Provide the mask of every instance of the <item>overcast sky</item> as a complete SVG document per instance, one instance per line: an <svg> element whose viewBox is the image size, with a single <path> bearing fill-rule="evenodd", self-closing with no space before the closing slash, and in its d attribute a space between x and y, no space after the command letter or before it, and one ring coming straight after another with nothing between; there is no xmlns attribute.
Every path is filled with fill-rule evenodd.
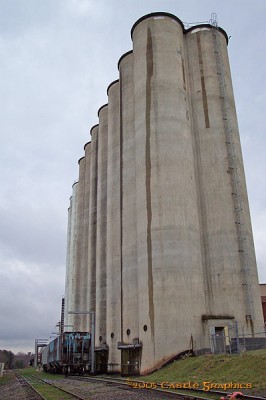
<svg viewBox="0 0 266 400"><path fill-rule="evenodd" d="M64 293L67 211L73 183L78 177L78 159L84 154L83 145L90 140L89 129L98 122L97 115L98 108L107 102L106 90L109 84L118 77L117 62L122 54L132 49L130 30L136 20L147 13L161 11L173 13L185 22L209 21L212 12L218 13L218 23L230 35L229 52L246 174L260 281L266 283L266 195L265 172L266 53L265 49L266 31L266 0L258 0L64 0L0 0L0 160L1 164L0 211L0 348L15 351L34 351L34 338L48 338L60 317L61 298Z"/></svg>

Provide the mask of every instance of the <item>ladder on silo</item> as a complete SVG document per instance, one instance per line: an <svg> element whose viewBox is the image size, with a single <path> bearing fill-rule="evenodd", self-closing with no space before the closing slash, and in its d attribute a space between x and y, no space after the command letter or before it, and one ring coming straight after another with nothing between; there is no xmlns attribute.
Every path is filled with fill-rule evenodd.
<svg viewBox="0 0 266 400"><path fill-rule="evenodd" d="M241 262L242 284L244 292L246 309L246 318L250 320L254 320L254 312L252 292L249 275L250 273L249 257L247 249L247 240L245 230L242 204L241 199L239 177L237 162L237 158L235 152L235 148L233 140L233 134L230 116L230 109L227 96L225 75L218 27L217 16L214 12L211 16L212 33L217 70L217 74L219 85L221 102L222 114L224 125L229 168L231 179L233 201L235 217L235 222L237 230L238 240L238 250Z"/></svg>
<svg viewBox="0 0 266 400"><path fill-rule="evenodd" d="M64 327L65 311L65 299L66 298L62 297L61 310L61 314L60 329L60 333L62 336L64 331Z"/></svg>

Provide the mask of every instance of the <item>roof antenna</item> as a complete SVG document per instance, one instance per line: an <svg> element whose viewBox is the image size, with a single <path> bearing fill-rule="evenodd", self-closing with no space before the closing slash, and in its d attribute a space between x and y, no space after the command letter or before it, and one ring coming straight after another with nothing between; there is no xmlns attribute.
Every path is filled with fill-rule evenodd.
<svg viewBox="0 0 266 400"><path fill-rule="evenodd" d="M217 15L216 13L212 13L211 16L211 17L210 21L209 21L212 26L217 27L218 27L218 20Z"/></svg>

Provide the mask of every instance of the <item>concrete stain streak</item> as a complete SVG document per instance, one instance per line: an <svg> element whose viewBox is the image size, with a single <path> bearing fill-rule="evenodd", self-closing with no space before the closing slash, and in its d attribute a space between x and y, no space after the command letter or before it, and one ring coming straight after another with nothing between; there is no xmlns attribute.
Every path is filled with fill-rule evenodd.
<svg viewBox="0 0 266 400"><path fill-rule="evenodd" d="M204 72L203 68L202 51L201 47L200 34L198 33L196 33L197 41L197 45L199 61L200 70L201 78L202 95L203 109L204 107L205 124L206 128L210 128L209 117L208 110L208 106L206 90L205 83Z"/></svg>
<svg viewBox="0 0 266 400"><path fill-rule="evenodd" d="M208 295L207 297L208 299L206 305L210 313L211 312L213 300L213 295L211 279L212 273L212 268L209 257L208 258L209 250L208 252L209 244L208 239L206 235L203 235L204 256L205 260L204 268L205 272L205 282ZM210 128L209 120L207 98L205 84L203 65L202 52L200 36L200 33L196 33L198 54L200 70L201 77L202 97L203 109L204 107L205 124L206 128ZM206 205L203 200L201 204L203 231L206 232L207 230L207 214ZM202 188L201 191L201 198L204 199L202 192ZM199 151L198 153L200 158L201 151ZM200 184L200 189L202 187Z"/></svg>
<svg viewBox="0 0 266 400"><path fill-rule="evenodd" d="M123 88L122 81L122 74L120 74L120 106L119 104L120 110L120 243L121 249L120 253L121 255L120 260L121 282L121 291L120 295L121 307L121 340L123 343L123 119L122 112L123 96L122 86Z"/></svg>
<svg viewBox="0 0 266 400"><path fill-rule="evenodd" d="M148 28L147 35L146 60L147 69L146 88L146 146L145 150L146 162L146 198L147 220L147 244L148 266L148 285L149 307L149 315L151 327L151 331L152 339L154 339L154 313L153 290L153 285L152 262L152 251L151 228L152 215L151 202L151 162L150 147L151 125L150 127L151 120L150 116L151 112L151 82L153 74L153 45L152 41L151 30Z"/></svg>
<svg viewBox="0 0 266 400"><path fill-rule="evenodd" d="M185 73L184 60L182 56L182 67L183 81L183 88L186 92L186 84Z"/></svg>

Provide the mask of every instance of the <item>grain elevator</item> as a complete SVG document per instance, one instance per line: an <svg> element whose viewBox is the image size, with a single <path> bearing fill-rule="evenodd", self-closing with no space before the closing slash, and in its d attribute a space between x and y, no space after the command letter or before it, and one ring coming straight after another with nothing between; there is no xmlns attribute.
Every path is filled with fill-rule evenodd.
<svg viewBox="0 0 266 400"><path fill-rule="evenodd" d="M244 329L250 341L257 339L256 333L261 331L263 324L256 263L241 148L227 50L228 38L226 32L217 26L215 20L186 29L180 19L170 13L158 12L141 17L133 26L131 32L133 49L123 55L118 62L119 78L110 84L107 90L108 102L98 110L98 124L91 128L91 141L84 146L85 155L79 161L79 180L74 185L69 211L66 286L66 325L72 325L74 330L88 331L90 324L90 314L68 314L68 311L95 311L95 342L96 372L120 372L124 374L144 374L159 367L178 355L188 351L198 353L214 350L221 345L220 338L225 337L224 347L235 342L238 347L237 335L239 329Z"/></svg>

